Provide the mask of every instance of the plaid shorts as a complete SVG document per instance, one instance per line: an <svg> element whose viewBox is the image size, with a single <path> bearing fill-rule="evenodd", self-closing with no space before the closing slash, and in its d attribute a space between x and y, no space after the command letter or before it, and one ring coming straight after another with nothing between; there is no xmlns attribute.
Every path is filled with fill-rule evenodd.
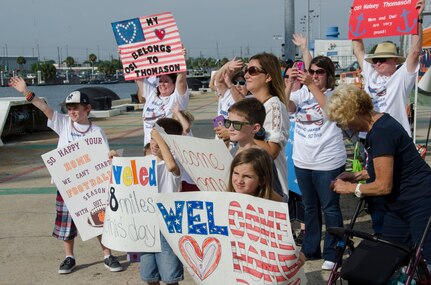
<svg viewBox="0 0 431 285"><path fill-rule="evenodd" d="M61 195L57 189L56 202L56 216L54 230L52 236L60 240L73 240L77 235L77 229L72 219L65 203Z"/></svg>

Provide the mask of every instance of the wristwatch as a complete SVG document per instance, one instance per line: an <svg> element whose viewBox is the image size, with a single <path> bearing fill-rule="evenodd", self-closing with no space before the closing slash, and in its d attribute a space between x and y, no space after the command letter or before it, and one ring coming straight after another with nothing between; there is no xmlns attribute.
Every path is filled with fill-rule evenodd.
<svg viewBox="0 0 431 285"><path fill-rule="evenodd" d="M361 198L362 196L362 192L361 194L360 188L361 184L359 182L356 186L354 193L356 197Z"/></svg>

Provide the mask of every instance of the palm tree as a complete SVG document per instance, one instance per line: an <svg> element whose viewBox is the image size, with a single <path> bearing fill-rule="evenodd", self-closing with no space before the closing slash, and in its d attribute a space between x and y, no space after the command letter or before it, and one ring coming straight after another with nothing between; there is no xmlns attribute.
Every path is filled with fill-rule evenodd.
<svg viewBox="0 0 431 285"><path fill-rule="evenodd" d="M91 64L92 70L92 75L93 73L94 70L93 69L95 61L96 63L97 57L95 54L91 53L88 58L88 59Z"/></svg>
<svg viewBox="0 0 431 285"><path fill-rule="evenodd" d="M26 60L23 56L19 56L18 58L17 56L16 63L20 66L20 70L22 70L22 67L25 63L26 65Z"/></svg>
<svg viewBox="0 0 431 285"><path fill-rule="evenodd" d="M73 57L69 56L65 59L64 63L65 62L67 66L68 68L69 66L69 68L73 66L75 63L75 61Z"/></svg>
<svg viewBox="0 0 431 285"><path fill-rule="evenodd" d="M42 62L36 63L32 65L32 70L36 75L37 73L37 71L41 71L42 75L42 77L44 80L45 81L55 78L56 73L56 69L54 65L51 61L45 61L47 62Z"/></svg>

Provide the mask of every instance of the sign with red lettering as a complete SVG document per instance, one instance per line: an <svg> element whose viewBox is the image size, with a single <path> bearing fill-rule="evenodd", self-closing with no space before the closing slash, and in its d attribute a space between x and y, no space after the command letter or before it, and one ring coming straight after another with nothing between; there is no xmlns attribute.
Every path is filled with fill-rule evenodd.
<svg viewBox="0 0 431 285"><path fill-rule="evenodd" d="M173 250L197 284L292 284L298 285L308 283L299 261L299 250L293 240L287 204L263 199L244 194L227 192L202 192L188 192L165 194L159 194L157 203L158 219L161 232Z"/></svg>
<svg viewBox="0 0 431 285"><path fill-rule="evenodd" d="M353 4L349 23L348 38L352 39L369 38L382 37L404 35L417 33L417 26L418 13L415 8L416 0L390 0L386 1L376 0L355 0Z"/></svg>
<svg viewBox="0 0 431 285"><path fill-rule="evenodd" d="M98 131L88 135L65 146L56 149L42 155L42 158L50 174L68 209L83 241L93 238L102 234L105 217L105 209L108 198L109 181L111 176L111 162L108 158L109 149L100 132Z"/></svg>
<svg viewBox="0 0 431 285"><path fill-rule="evenodd" d="M158 191L157 176L157 164L154 156L148 156L146 157L114 157L112 161L112 177L109 192L109 202L106 208L106 216L103 231L102 242L106 247L120 251L129 252L160 252L161 248L160 239L160 231L157 221L155 203Z"/></svg>
<svg viewBox="0 0 431 285"><path fill-rule="evenodd" d="M172 14L168 12L157 14L116 22L111 24L118 46L123 67L125 79L130 80L186 71L186 64L182 49L182 45L175 19Z"/></svg>
<svg viewBox="0 0 431 285"><path fill-rule="evenodd" d="M205 139L187 136L173 135L166 134L163 129L156 125L155 127L168 145L177 160L182 166L181 171L185 170L193 180L197 186L202 191L226 191L227 187L226 181L228 181L230 165L232 161L232 156L226 147L222 140L209 139Z"/></svg>

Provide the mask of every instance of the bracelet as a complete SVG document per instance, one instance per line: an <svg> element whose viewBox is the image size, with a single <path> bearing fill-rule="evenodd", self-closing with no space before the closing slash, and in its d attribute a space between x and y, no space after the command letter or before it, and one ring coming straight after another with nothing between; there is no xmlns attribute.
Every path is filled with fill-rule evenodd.
<svg viewBox="0 0 431 285"><path fill-rule="evenodd" d="M31 92L27 94L25 98L27 100L25 101L31 102L35 97L35 93Z"/></svg>
<svg viewBox="0 0 431 285"><path fill-rule="evenodd" d="M423 18L419 18L418 17L417 22L423 24Z"/></svg>

